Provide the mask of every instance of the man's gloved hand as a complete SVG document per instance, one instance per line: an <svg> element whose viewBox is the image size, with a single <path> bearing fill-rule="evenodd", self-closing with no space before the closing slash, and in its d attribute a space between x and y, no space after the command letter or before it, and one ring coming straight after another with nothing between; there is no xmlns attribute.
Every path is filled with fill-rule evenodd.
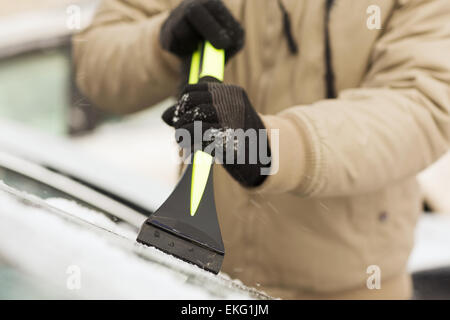
<svg viewBox="0 0 450 320"><path fill-rule="evenodd" d="M202 82L195 85L187 85L178 103L166 110L163 115L163 120L169 125L177 129L186 129L190 135L190 141L177 141L183 147L196 148L200 147L205 151L213 154L216 158L220 158L226 169L235 179L243 185L249 187L260 185L267 175L261 175L261 168L270 168L270 150L265 128L259 116L252 106L244 89L238 86L223 84L219 82ZM201 133L204 138L194 136L194 125L199 125L201 120L202 129ZM227 161L231 152L232 162ZM208 150L212 145L216 150ZM194 138L203 140L194 142ZM260 156L260 148L262 152L263 157ZM249 133L244 137L243 132Z"/></svg>
<svg viewBox="0 0 450 320"><path fill-rule="evenodd" d="M244 41L244 32L240 25L225 6L221 0L184 0L180 5L173 10L161 28L160 39L163 48L181 57L185 57L191 55L202 41L207 40L216 48L225 50L227 60L239 51L243 47Z"/></svg>

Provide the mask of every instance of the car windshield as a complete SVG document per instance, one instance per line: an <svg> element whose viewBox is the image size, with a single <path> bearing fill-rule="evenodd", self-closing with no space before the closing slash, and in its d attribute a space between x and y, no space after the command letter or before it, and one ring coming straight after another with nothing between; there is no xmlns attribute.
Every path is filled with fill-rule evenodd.
<svg viewBox="0 0 450 320"><path fill-rule="evenodd" d="M114 221L118 221L118 218L105 212L94 205L89 204L75 196L57 189L41 181L29 177L21 173L0 166L0 181L13 188L18 190L38 197L44 200L58 198L73 201L82 206L101 212Z"/></svg>
<svg viewBox="0 0 450 320"><path fill-rule="evenodd" d="M0 60L0 94L0 117L12 119L51 133L61 135L66 133L67 129L66 121L69 101L70 79L70 63L66 48L42 50Z"/></svg>

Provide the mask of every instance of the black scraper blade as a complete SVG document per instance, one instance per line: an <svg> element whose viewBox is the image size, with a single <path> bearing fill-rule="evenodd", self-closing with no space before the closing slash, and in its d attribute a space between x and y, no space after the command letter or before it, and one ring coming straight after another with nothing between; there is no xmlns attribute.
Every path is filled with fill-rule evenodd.
<svg viewBox="0 0 450 320"><path fill-rule="evenodd" d="M216 274L219 272L224 258L224 247L218 221L214 197L213 180L212 176L213 166L210 167L210 172L197 210L193 216L190 212L190 208L193 165L189 164L186 169L183 176L173 192L157 211L148 218L142 226L137 238L138 242L155 247L165 252Z"/></svg>

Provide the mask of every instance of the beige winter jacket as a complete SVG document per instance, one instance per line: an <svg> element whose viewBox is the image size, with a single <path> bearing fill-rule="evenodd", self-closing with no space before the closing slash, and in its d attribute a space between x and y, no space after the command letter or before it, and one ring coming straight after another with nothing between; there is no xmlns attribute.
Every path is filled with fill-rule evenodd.
<svg viewBox="0 0 450 320"><path fill-rule="evenodd" d="M223 270L231 276L276 296L287 298L410 298L411 284L405 267L413 244L413 234L421 203L415 175L448 150L450 134L450 0L335 0L327 22L325 0L282 0L292 19L293 34L300 47L297 55L290 53L283 31L282 16L276 0L224 0L246 31L246 47L226 66L225 81L244 87L268 129L280 129L279 154L274 153L273 163L280 169L256 189L243 189L218 165L215 169L216 197L226 252ZM105 0L90 27L74 39L74 51L79 86L98 106L122 113L143 109L175 93L179 79L177 58L162 50L158 41L160 26L179 0ZM339 96L335 99L326 99L326 30L328 26L331 57L328 61L335 75L333 86ZM367 22L374 13L372 5L380 7L381 29L368 29ZM371 265L379 266L381 273L381 289L369 289L372 280Z"/></svg>

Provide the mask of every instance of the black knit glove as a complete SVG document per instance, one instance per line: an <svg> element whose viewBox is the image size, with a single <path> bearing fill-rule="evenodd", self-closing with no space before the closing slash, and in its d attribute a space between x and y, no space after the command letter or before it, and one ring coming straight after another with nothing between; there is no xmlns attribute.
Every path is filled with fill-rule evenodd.
<svg viewBox="0 0 450 320"><path fill-rule="evenodd" d="M225 6L221 0L184 0L180 5L173 10L161 28L160 39L163 48L181 57L190 56L197 48L202 41L207 40L215 47L219 49L225 49L227 61L243 47L244 41L244 32L240 25Z"/></svg>
<svg viewBox="0 0 450 320"><path fill-rule="evenodd" d="M261 119L252 106L244 89L237 86L224 84L217 82L203 82L198 84L186 86L178 103L166 110L162 117L167 124L177 129L186 129L189 134L190 139L186 141L180 140L181 135L177 134L177 142L184 148L196 149L200 148L216 157L233 177L244 186L250 187L260 185L264 180L266 175L261 174L261 168L270 168L270 150L267 138L267 133ZM194 128L201 123L202 137L195 136Z"/></svg>

